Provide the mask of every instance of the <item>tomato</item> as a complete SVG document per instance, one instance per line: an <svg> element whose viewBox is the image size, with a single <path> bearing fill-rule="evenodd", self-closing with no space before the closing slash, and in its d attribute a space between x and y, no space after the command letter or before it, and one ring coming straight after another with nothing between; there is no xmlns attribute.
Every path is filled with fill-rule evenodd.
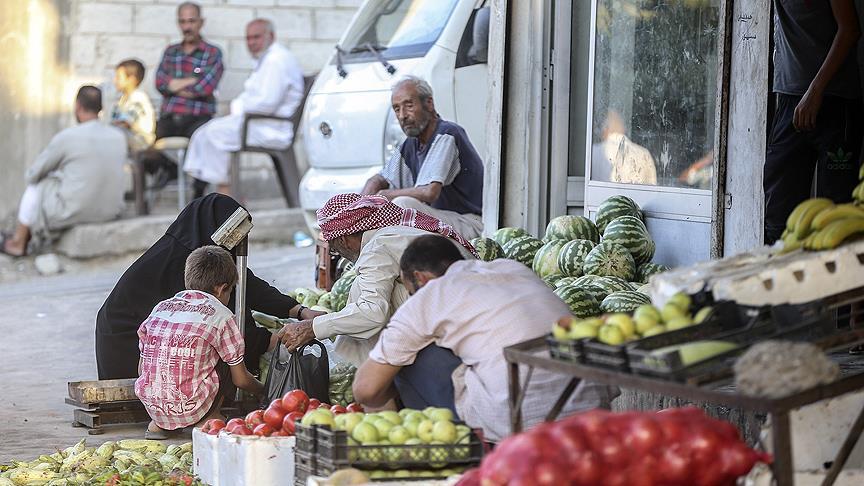
<svg viewBox="0 0 864 486"><path fill-rule="evenodd" d="M301 420L304 414L300 412L292 412L285 415L281 426L281 430L289 435L295 435L295 426L297 421Z"/></svg>
<svg viewBox="0 0 864 486"><path fill-rule="evenodd" d="M217 435L219 431L225 428L226 424L223 420L219 419L210 419L205 422L201 428L201 431L210 435Z"/></svg>
<svg viewBox="0 0 864 486"><path fill-rule="evenodd" d="M340 414L347 413L347 411L346 407L337 404L330 407L330 411L335 415L336 414Z"/></svg>
<svg viewBox="0 0 864 486"><path fill-rule="evenodd" d="M320 403L317 408L321 408L328 409L328 411L331 407L331 405L326 403Z"/></svg>
<svg viewBox="0 0 864 486"><path fill-rule="evenodd" d="M274 433L275 429L266 423L262 423L255 427L252 433L257 436L267 437Z"/></svg>
<svg viewBox="0 0 864 486"><path fill-rule="evenodd" d="M622 438L625 447L631 451L640 454L650 454L657 450L662 444L663 433L661 428L653 419L648 416L639 416L633 418L623 431Z"/></svg>
<svg viewBox="0 0 864 486"><path fill-rule="evenodd" d="M235 435L252 435L252 430L251 430L247 427L244 425L237 425L231 430L229 430L229 432Z"/></svg>
<svg viewBox="0 0 864 486"><path fill-rule="evenodd" d="M281 409L282 407L287 413L294 412L298 412L305 413L310 408L310 400L307 394L302 390L291 390L282 397Z"/></svg>
<svg viewBox="0 0 864 486"><path fill-rule="evenodd" d="M352 412L350 413L357 412L362 413L366 411L364 409L361 404L355 403L350 403L346 408L347 412Z"/></svg>
<svg viewBox="0 0 864 486"><path fill-rule="evenodd" d="M241 426L245 428L247 427L244 418L231 418L227 423L224 429L226 432L233 433L233 431L236 427Z"/></svg>
<svg viewBox="0 0 864 486"><path fill-rule="evenodd" d="M320 400L313 398L308 401L307 411L310 410L318 409L321 403Z"/></svg>
<svg viewBox="0 0 864 486"><path fill-rule="evenodd" d="M264 423L264 410L255 410L246 415L245 419L245 423L248 428L253 429L260 424Z"/></svg>
<svg viewBox="0 0 864 486"><path fill-rule="evenodd" d="M282 428L282 423L286 413L284 409L277 405L277 401L282 402L278 400L274 400L264 413L263 420L265 423L275 430Z"/></svg>

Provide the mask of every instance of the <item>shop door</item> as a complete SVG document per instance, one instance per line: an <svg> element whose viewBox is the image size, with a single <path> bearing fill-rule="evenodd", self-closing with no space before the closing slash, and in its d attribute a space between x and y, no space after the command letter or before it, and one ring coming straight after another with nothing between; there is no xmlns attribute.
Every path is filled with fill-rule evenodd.
<svg viewBox="0 0 864 486"><path fill-rule="evenodd" d="M704 0L681 2L658 2L646 0L592 0L591 12L587 115L583 152L585 159L585 213L594 219L599 204L612 195L623 194L636 201L643 209L647 225L657 247L654 262L677 266L708 259L722 251L717 232L722 223L716 215L718 196L715 165L720 137L721 85L725 76L720 75L727 2L722 0Z"/></svg>

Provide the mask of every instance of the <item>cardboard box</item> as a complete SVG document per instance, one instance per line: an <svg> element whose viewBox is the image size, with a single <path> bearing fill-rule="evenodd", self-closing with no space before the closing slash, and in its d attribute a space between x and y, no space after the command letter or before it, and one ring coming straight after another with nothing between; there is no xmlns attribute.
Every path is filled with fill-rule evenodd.
<svg viewBox="0 0 864 486"><path fill-rule="evenodd" d="M294 483L294 457L296 441L295 437L273 437L237 436L223 433L217 436L208 435L195 428L193 432L193 454L194 458L193 471L203 482L211 486L236 486L240 485L275 486Z"/></svg>

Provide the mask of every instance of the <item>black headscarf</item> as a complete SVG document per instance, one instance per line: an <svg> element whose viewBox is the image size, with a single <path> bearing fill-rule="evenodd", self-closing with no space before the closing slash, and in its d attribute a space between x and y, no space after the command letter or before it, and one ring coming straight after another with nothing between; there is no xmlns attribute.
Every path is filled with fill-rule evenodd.
<svg viewBox="0 0 864 486"><path fill-rule="evenodd" d="M96 321L96 356L99 379L136 378L139 355L137 331L141 323L148 317L155 305L184 289L184 270L186 258L194 250L202 246L214 244L210 236L240 205L232 198L218 194L211 194L191 202L180 214L160 239L128 268L119 280L98 313ZM267 350L270 338L270 332L255 325L250 312L253 309L280 317L288 317L289 310L298 304L295 300L283 294L247 270L247 302L245 334L246 366L251 372L257 372L260 355ZM228 307L234 310L234 294Z"/></svg>

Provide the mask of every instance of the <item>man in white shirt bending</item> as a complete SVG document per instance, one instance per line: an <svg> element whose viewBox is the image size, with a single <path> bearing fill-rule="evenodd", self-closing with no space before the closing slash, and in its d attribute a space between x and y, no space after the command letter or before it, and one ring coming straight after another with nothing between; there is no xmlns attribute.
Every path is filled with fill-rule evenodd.
<svg viewBox="0 0 864 486"><path fill-rule="evenodd" d="M245 114L265 114L283 117L291 117L300 105L304 91L304 81L301 67L289 50L276 42L273 23L265 19L255 19L246 26L247 47L257 63L252 73L245 83L243 92L230 103L230 115L213 119L194 132L189 145L184 168L191 176L216 186L217 193L230 194L230 153L241 149L241 131ZM290 122L271 120L255 120L250 122L246 141L251 145L268 147L276 149L287 147L293 140L294 128Z"/></svg>

